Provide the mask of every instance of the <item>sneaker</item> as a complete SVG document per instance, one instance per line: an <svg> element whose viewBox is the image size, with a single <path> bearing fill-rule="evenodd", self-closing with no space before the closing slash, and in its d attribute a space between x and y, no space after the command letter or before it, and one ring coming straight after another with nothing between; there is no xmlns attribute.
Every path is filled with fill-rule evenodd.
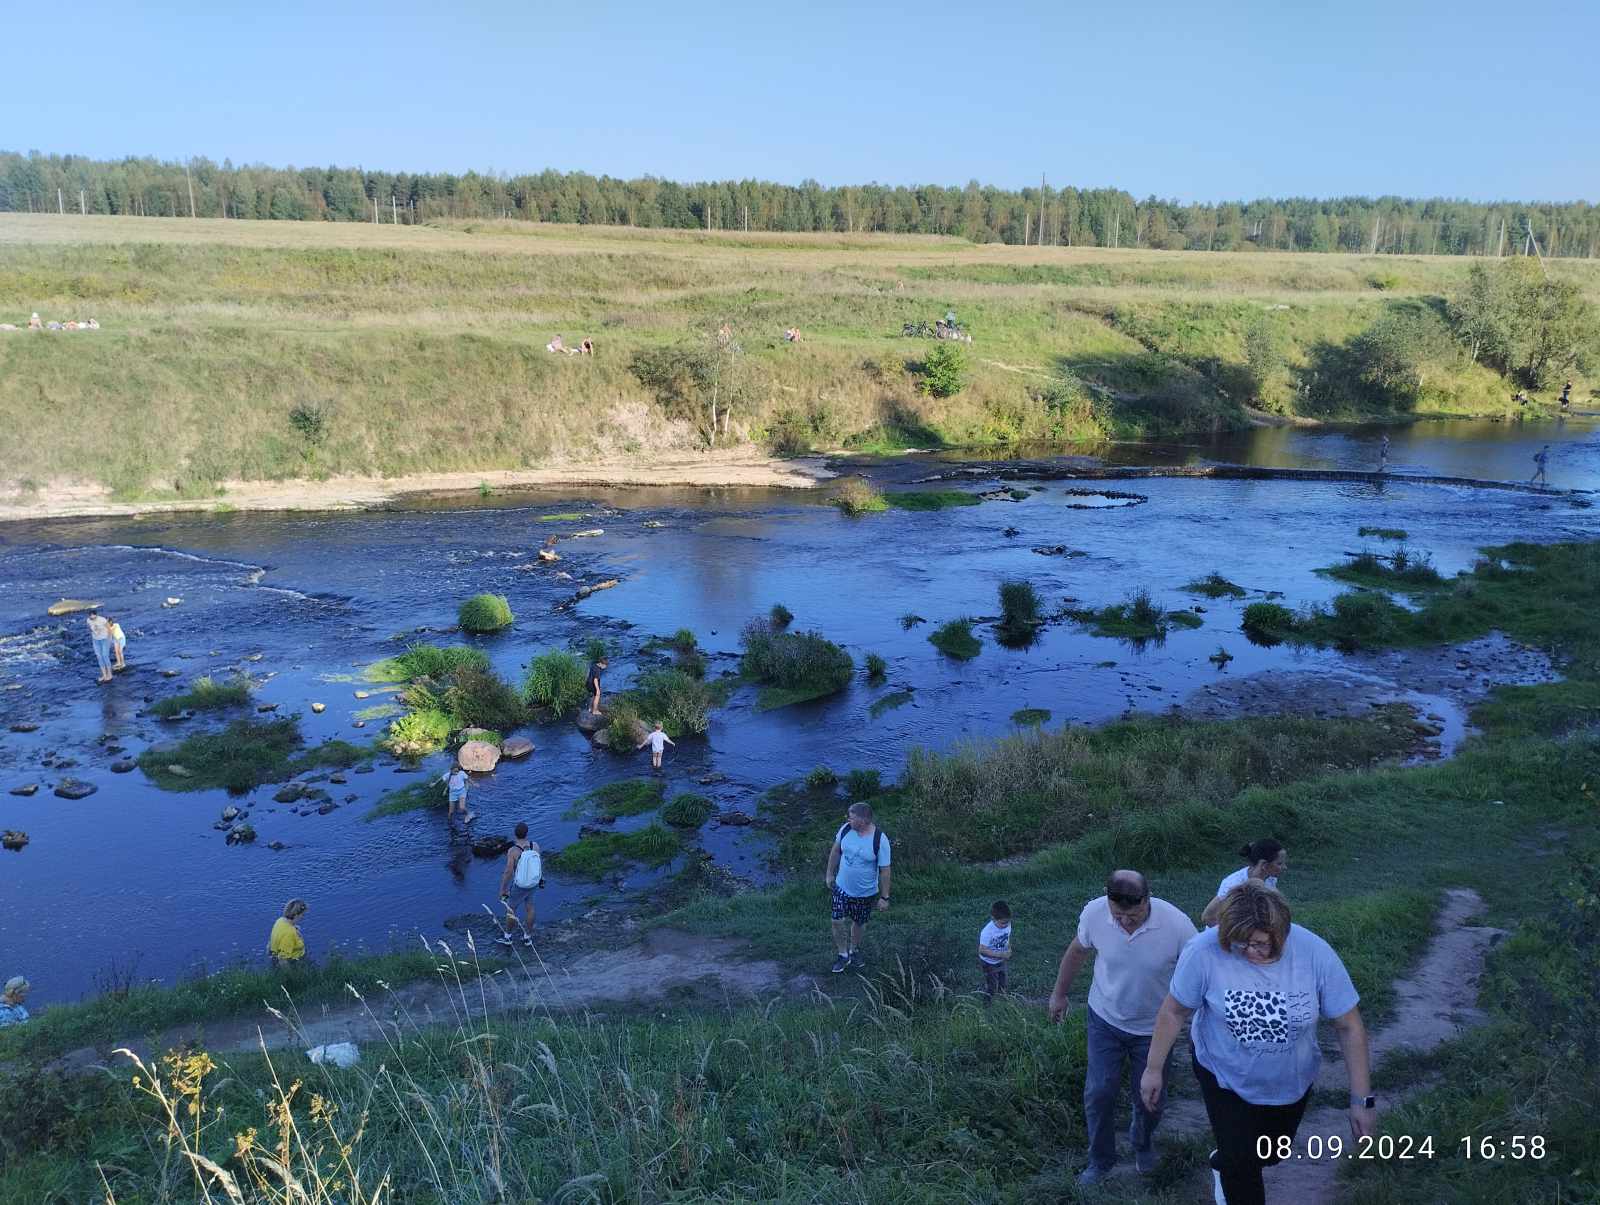
<svg viewBox="0 0 1600 1205"><path fill-rule="evenodd" d="M1158 1155L1153 1146L1143 1149L1134 1149L1134 1162L1136 1170L1141 1173L1148 1174L1154 1172L1158 1163Z"/></svg>
<svg viewBox="0 0 1600 1205"><path fill-rule="evenodd" d="M832 973L836 974L844 972L850 965L851 960L849 954L840 952L836 957L831 969Z"/></svg>
<svg viewBox="0 0 1600 1205"><path fill-rule="evenodd" d="M1081 1186L1092 1186L1103 1182L1112 1176L1109 1168L1098 1168L1091 1163L1078 1177L1076 1182Z"/></svg>
<svg viewBox="0 0 1600 1205"><path fill-rule="evenodd" d="M1213 1167L1213 1181L1214 1205L1228 1205L1224 1192L1219 1172ZM1214 1159L1217 1153L1214 1149L1210 1154L1209 1158Z"/></svg>
<svg viewBox="0 0 1600 1205"><path fill-rule="evenodd" d="M865 968L864 958L859 950L852 950L849 955L849 960L850 964L858 968Z"/></svg>
<svg viewBox="0 0 1600 1205"><path fill-rule="evenodd" d="M535 943L530 935L524 934L522 937L523 944L530 949L534 948Z"/></svg>
<svg viewBox="0 0 1600 1205"><path fill-rule="evenodd" d="M510 947L514 945L514 940L511 935L503 931L495 937L496 944Z"/></svg>

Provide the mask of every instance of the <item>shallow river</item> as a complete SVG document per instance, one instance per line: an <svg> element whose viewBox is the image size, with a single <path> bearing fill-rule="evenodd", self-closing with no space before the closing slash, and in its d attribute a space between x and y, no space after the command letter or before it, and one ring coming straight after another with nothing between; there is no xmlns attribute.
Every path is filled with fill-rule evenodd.
<svg viewBox="0 0 1600 1205"><path fill-rule="evenodd" d="M161 793L138 773L112 775L102 733L130 752L217 721L204 718L173 724L135 713L196 675L240 666L266 678L256 698L299 713L306 740L374 738L383 721L352 722L384 696L355 699L363 666L403 647L395 632L453 624L456 602L477 590L507 594L518 617L513 630L478 642L512 681L531 652L595 633L618 641L606 686L624 686L644 640L690 626L714 657L710 673L734 666L740 624L778 602L857 657L876 651L890 663L886 686L857 682L827 701L756 714L747 688L714 713L709 732L667 751L668 791L698 789L724 807L751 810L761 789L819 765L897 772L908 744L936 747L1007 732L1017 708L1048 708L1055 723L1166 709L1217 676L1338 662L1338 652L1251 646L1237 629L1239 604L1185 595L1181 585L1214 569L1254 591L1282 591L1288 604L1332 597L1339 587L1311 572L1362 546L1358 525L1398 527L1447 574L1468 566L1480 544L1595 537L1600 513L1557 496L1436 486L1157 479L1121 486L1149 498L1135 506L1070 495L1051 482L1025 501L847 519L815 496L752 490L606 490L571 496L521 494L361 513L201 515L0 524L0 686L0 764L0 791L38 781L36 796L0 795L0 826L29 832L26 849L0 854L0 978L26 973L39 1003L89 992L112 961L158 977L259 952L287 897L307 898L306 944L383 947L410 934L441 936L443 919L493 902L501 861L477 859L434 811L361 821L382 790L414 781L386 766L337 789L360 797L328 815L297 816L260 789L249 800L256 844L229 848L214 827L225 792ZM1550 441L1553 486L1600 489L1600 430L1590 418L1558 423L1422 423L1409 428L1267 428L1208 443L1174 442L1096 448L1111 463L1152 464L1213 460L1289 467L1372 468L1386 432L1392 471L1525 480L1537 447ZM1205 626L1138 648L1058 624L1026 651L985 643L975 660L954 662L927 643L930 626L957 615L995 615L999 582L1025 576L1044 597L1101 606L1146 586L1170 607L1204 605ZM568 722L529 730L537 751L526 763L504 765L473 790L477 832L506 832L521 818L547 851L575 838L579 821L560 819L573 797L604 781L648 772L648 755L594 751ZM60 596L101 600L129 634L129 671L100 688L81 615L50 619L44 608ZM763 881L762 839L750 829L707 826L703 844L736 874ZM540 916L581 914L603 889L551 875ZM908 457L870 469L887 481L939 473L947 457ZM560 542L560 564L525 569L546 535L598 527L604 536ZM75 803L51 795L63 759L99 792ZM580 584L617 576L623 582L566 610L553 609ZM914 702L871 716L873 700L913 686ZM1084 557L1039 556L1031 547L1059 543ZM1221 671L1206 659L1222 643L1236 659ZM910 611L932 622L906 631L898 618ZM538 518L577 511L581 522Z"/></svg>

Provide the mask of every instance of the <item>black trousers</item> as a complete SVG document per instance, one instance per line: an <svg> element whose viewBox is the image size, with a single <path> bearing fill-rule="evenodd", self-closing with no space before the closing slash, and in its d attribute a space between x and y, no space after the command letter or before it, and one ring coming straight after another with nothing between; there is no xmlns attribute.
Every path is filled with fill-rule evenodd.
<svg viewBox="0 0 1600 1205"><path fill-rule="evenodd" d="M980 958L979 963L984 975L985 985L982 993L982 997L985 1003L990 1002L997 991L1004 993L1007 988L1007 964L1004 960L997 964L991 964Z"/></svg>
<svg viewBox="0 0 1600 1205"><path fill-rule="evenodd" d="M1211 1165L1220 1174L1224 1195L1229 1205L1266 1205L1261 1168L1281 1162L1275 1153L1279 1135L1294 1136L1310 1099L1312 1087L1297 1101L1287 1105L1261 1105L1250 1103L1236 1093L1221 1086L1214 1074L1194 1059L1193 1071L1200 1084L1207 1113L1218 1146ZM1267 1158L1261 1157L1258 1141L1263 1134L1272 1139Z"/></svg>

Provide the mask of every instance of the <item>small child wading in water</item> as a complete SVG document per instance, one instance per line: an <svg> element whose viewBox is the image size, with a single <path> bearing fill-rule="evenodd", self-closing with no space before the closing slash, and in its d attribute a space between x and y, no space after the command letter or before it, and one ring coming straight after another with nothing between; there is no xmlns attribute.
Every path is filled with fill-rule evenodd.
<svg viewBox="0 0 1600 1205"><path fill-rule="evenodd" d="M126 637L118 622L114 619L108 619L108 628L114 660L113 669L125 669L124 649L126 642Z"/></svg>
<svg viewBox="0 0 1600 1205"><path fill-rule="evenodd" d="M646 743L652 748L652 769L658 772L661 768L664 746L676 744L663 732L663 723L657 720L652 731L636 747L642 749Z"/></svg>
<svg viewBox="0 0 1600 1205"><path fill-rule="evenodd" d="M466 802L469 780L468 776L459 763L453 762L447 775L440 779L447 787L447 824L452 820L458 807L461 812L464 824L470 824L475 818L475 814L467 809Z"/></svg>

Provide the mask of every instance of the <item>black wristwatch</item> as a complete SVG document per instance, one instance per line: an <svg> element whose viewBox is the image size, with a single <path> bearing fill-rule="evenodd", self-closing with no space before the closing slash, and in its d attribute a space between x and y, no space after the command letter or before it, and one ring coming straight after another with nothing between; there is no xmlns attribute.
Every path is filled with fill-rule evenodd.
<svg viewBox="0 0 1600 1205"><path fill-rule="evenodd" d="M1350 1098L1350 1108L1375 1108L1377 1097L1370 1095L1362 1097L1351 1093Z"/></svg>

